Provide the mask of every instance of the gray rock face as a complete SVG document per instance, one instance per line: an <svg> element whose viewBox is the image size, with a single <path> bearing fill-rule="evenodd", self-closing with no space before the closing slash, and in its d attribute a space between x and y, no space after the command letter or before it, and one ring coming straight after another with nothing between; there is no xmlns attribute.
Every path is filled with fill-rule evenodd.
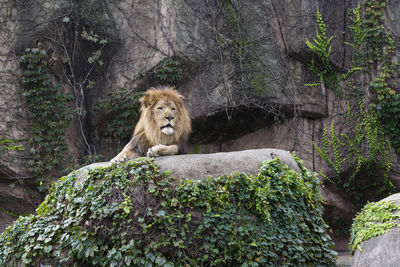
<svg viewBox="0 0 400 267"><path fill-rule="evenodd" d="M14 222L18 218L16 217L20 215L33 213L41 202L41 198L40 194L34 191L20 185L16 184L11 188L9 184L0 182L0 233L4 231L6 227Z"/></svg>
<svg viewBox="0 0 400 267"><path fill-rule="evenodd" d="M393 227L386 233L372 238L361 243L361 247L363 251L357 250L354 255L352 267L371 267L380 266L391 267L395 267L399 266L400 260L400 227ZM381 200L384 201L394 201L398 205L400 205L400 193L398 193Z"/></svg>

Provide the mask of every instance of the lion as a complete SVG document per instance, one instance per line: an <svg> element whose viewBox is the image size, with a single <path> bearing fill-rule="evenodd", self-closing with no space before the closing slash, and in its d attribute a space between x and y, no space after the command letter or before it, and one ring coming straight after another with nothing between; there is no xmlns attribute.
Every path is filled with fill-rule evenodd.
<svg viewBox="0 0 400 267"><path fill-rule="evenodd" d="M111 164L123 162L143 156L152 157L181 154L185 154L188 137L191 131L191 120L187 111L183 104L184 97L177 91L174 88L168 87L162 88L149 88L139 100L141 105L141 112L139 120L136 125L132 138L119 154L110 161Z"/></svg>

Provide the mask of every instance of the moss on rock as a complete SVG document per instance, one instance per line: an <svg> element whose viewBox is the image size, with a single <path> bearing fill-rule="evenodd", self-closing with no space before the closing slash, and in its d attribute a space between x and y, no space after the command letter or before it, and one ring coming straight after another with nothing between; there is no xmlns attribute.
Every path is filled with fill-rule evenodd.
<svg viewBox="0 0 400 267"><path fill-rule="evenodd" d="M28 266L195 266L245 266L334 265L334 253L330 248L332 244L326 232L327 227L322 218L322 198L319 191L319 180L298 161L301 173L292 170L276 159L262 163L257 176L248 176L242 173L199 181L185 180L178 183L167 173L161 173L152 160L143 158L124 164L91 170L82 184L74 186L77 174L73 173L60 179L52 188L44 201L37 210L37 214L20 218L0 236L0 266L13 266L22 262Z"/></svg>

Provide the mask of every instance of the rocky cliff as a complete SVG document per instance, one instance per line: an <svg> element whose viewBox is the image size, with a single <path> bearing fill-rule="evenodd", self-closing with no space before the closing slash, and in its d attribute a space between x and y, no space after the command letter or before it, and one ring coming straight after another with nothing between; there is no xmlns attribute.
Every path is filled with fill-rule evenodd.
<svg viewBox="0 0 400 267"><path fill-rule="evenodd" d="M333 1L313 0L295 1L267 0L239 1L199 0L105 1L30 1L15 0L1 3L0 49L1 71L0 124L1 140L21 146L24 150L19 151L1 143L0 154L1 209L8 211L0 216L0 221L9 221L12 213L27 212L13 206L35 207L37 177L37 173L46 178L48 174L58 177L57 171L78 163L67 159L71 156L79 161L101 157L107 161L125 145L134 126L134 96L149 87L167 83L174 85L186 97L186 105L193 120L193 133L190 140L191 151L195 153L207 153L260 148L274 148L296 151L309 169L325 174L323 192L329 217L351 219L356 209L357 195L347 193L325 179L344 179L342 186L350 178L361 182L350 186L364 188L368 198L375 199L376 188L367 188L372 179L389 177L396 187L400 186L400 159L383 140L383 135L366 134L381 131L370 126L362 112L350 120L345 114L367 107L369 103L382 104L375 101L384 93L396 109L399 92L396 72L386 67L386 61L397 65L398 49L390 50L390 43L396 42L399 36L399 18L395 11L400 9L398 1L362 1L359 11L361 19L370 18L376 13L383 17L376 20L378 40L367 41L375 32L366 32L359 47L366 60L362 65L356 65L355 48L358 44L351 26L356 24L355 11L359 1ZM69 109L63 111L68 125L62 135L57 133L47 141L50 147L49 152L42 154L44 136L51 136L50 132L61 119L53 116L54 111L34 111L30 108L32 88L43 89L44 85L53 85L60 94L70 95L69 102L60 102ZM331 123L337 136L356 138L349 134L353 129L360 129L355 134L361 141L355 149L344 146L334 154L335 148L326 148L333 156L323 157L315 147L322 147L332 129ZM321 14L330 46L327 61L321 60L305 42L322 33L317 20L317 11ZM329 77L313 73L309 67L313 59L320 68L326 67L338 77L336 85L327 83ZM35 119L53 121L45 128L34 128L41 134L31 135ZM61 139L65 134L66 151L60 146L51 147L54 142ZM383 87L369 85L378 77L386 83ZM7 189L11 183L15 189L32 193L16 194ZM383 163L375 171L367 165L374 161ZM385 54L388 60L378 57L378 51L391 51ZM380 125L390 125L391 113ZM44 107L53 100L39 98ZM35 75L38 71L43 74L41 85ZM370 143L385 143L372 150ZM386 45L382 34L390 37ZM31 166L43 166L40 171ZM348 78L339 79L345 73ZM38 113L50 115L38 117ZM358 28L365 31L365 25ZM342 95L336 92L339 87ZM328 158L334 159L331 165Z"/></svg>

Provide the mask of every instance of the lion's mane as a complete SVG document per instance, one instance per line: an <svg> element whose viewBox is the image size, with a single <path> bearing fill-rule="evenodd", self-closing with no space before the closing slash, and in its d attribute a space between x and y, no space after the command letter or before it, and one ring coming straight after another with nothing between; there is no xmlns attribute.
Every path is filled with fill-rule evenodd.
<svg viewBox="0 0 400 267"><path fill-rule="evenodd" d="M136 125L131 142L134 148L134 152L140 156L145 156L148 149L158 144L169 145L178 145L179 149L179 153L185 153L188 137L191 131L191 121L188 112L183 104L184 97L171 87L165 87L167 88L160 89L150 88L140 100L141 106L141 114L139 120ZM162 100L167 101L169 100L174 102L177 108L177 111L179 115L175 125L173 134L169 135L166 135L161 132L153 116L153 105Z"/></svg>

